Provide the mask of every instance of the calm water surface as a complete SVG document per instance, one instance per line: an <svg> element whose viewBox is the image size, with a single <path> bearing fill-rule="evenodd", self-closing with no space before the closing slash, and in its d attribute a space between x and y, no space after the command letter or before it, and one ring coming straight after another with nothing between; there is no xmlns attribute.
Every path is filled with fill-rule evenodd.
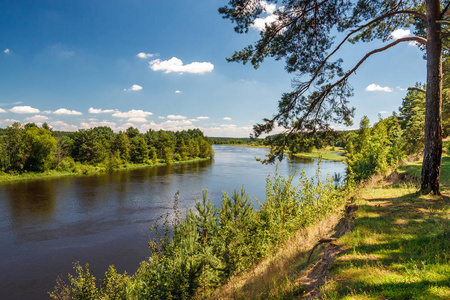
<svg viewBox="0 0 450 300"><path fill-rule="evenodd" d="M135 272L140 262L148 256L147 245L150 227L160 215L171 210L175 192L180 191L179 207L194 207L195 198L201 199L201 189L207 189L212 202L218 205L223 191L231 192L244 186L251 196L264 201L265 183L268 174L274 174L276 166L272 165L262 165L253 158L265 156L267 149L223 146L214 146L216 155L213 161L109 173L90 176L21 182L0 185L0 299L48 299L47 292L53 290L56 277L62 273L65 277L73 270L72 262L89 263L94 275L101 277L111 263L120 271ZM294 172L304 170L308 176L314 176L317 166L317 160L294 159L290 164L285 160L277 166L280 174L288 174L290 169ZM322 161L321 168L323 174L344 173L345 167L341 162Z"/></svg>

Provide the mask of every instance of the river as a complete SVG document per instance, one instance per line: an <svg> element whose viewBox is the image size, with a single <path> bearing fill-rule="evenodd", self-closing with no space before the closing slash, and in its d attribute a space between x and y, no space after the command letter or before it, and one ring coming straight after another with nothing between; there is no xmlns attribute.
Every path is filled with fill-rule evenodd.
<svg viewBox="0 0 450 300"><path fill-rule="evenodd" d="M179 165L121 171L81 177L71 177L0 184L0 299L48 299L47 291L52 291L57 276L61 274L67 279L67 274L73 271L72 262L88 263L95 276L102 277L110 264L114 264L119 272L135 273L140 261L148 257L149 229L160 215L171 210L175 193L180 190L179 204L184 213L186 206L194 208L195 198L201 199L202 189L207 189L212 202L219 206L222 191L231 192L244 186L251 197L264 201L265 181L269 173L273 175L276 169L276 165L261 165L254 157L264 157L268 149L224 146L214 146L215 158L210 161ZM317 168L317 159L294 159L289 162L284 159L278 166L278 173L283 174L304 170L308 176L313 176ZM345 173L345 167L342 162L322 161L320 168L323 174Z"/></svg>

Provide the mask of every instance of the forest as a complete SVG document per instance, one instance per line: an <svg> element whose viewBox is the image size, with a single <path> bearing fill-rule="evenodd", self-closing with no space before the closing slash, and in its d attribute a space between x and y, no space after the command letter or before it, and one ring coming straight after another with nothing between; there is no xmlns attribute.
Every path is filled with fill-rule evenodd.
<svg viewBox="0 0 450 300"><path fill-rule="evenodd" d="M46 122L40 127L33 123L21 124L17 122L0 131L0 170L5 173L12 174L21 174L29 172L42 172L52 170L63 172L86 173L94 171L113 170L138 164L153 165L160 163L168 164L200 158L205 159L213 157L214 152L208 138L198 129L192 129L174 132L161 130L157 131L151 129L141 134L137 128L129 127L126 131L114 132L110 127L97 127L89 129L81 129L76 132L67 132L53 131Z"/></svg>

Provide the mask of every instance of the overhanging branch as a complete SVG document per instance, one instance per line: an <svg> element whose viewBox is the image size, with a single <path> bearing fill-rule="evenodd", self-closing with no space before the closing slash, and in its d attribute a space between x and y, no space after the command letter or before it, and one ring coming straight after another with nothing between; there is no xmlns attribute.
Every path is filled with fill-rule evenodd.
<svg viewBox="0 0 450 300"><path fill-rule="evenodd" d="M353 30L349 33L347 35L338 45L325 59L319 67L313 76L311 82L310 80L311 84L316 77L317 77L320 72L320 71L325 64L341 47L351 36L357 32L382 20L383 19L399 14L411 14L424 20L425 20L425 15L415 11L403 10L399 11L397 11L385 14L365 24L364 24ZM311 86L309 85L304 89L307 89Z"/></svg>
<svg viewBox="0 0 450 300"><path fill-rule="evenodd" d="M356 71L361 65L361 64L371 56L377 53L382 52L400 43L414 41L424 45L426 45L426 39L418 36L412 37L407 37L399 39L383 47L375 49L366 54L355 66L355 67L348 71L346 73L342 78L322 91L318 96L311 104L308 110L299 121L300 126L308 116L316 109L320 109L324 101L328 95L335 87L340 85L344 83L352 73L356 72ZM295 97L293 101L290 104L291 109L295 105L295 101L299 98ZM272 119L274 121L282 115L280 113ZM302 89L298 95L300 95L306 91ZM307 84L310 85L311 81Z"/></svg>
<svg viewBox="0 0 450 300"><path fill-rule="evenodd" d="M410 91L414 90L419 92L426 93L426 90L418 87L408 87L407 90Z"/></svg>

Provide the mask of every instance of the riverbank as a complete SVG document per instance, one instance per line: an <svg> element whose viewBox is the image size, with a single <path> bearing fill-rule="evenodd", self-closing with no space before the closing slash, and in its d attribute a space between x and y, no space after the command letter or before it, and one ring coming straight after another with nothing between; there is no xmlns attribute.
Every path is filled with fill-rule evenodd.
<svg viewBox="0 0 450 300"><path fill-rule="evenodd" d="M357 191L350 206L355 208L354 215L349 218L342 218L339 223L334 221L325 226L317 228L315 234L304 234L288 244L275 255L263 262L247 273L234 278L217 291L215 295L227 295L235 299L263 299L267 298L288 299L306 298L319 295L323 299L450 299L450 157L444 157L442 161L441 196L425 195L418 194L421 162L412 162L400 167L400 173L395 172L385 179L375 177L369 184ZM337 237L336 233L342 230L342 224L354 218L351 231L326 246L320 245L313 254L310 265L306 265L307 258L314 244L324 237ZM330 224L339 224L331 230Z"/></svg>
<svg viewBox="0 0 450 300"><path fill-rule="evenodd" d="M320 150L314 149L309 153L296 153L291 155L300 158L318 158L326 160L335 161L345 161L346 159L343 148L338 147L334 148L328 147ZM264 148L270 149L270 146L261 145L241 144L231 144L226 146L241 147ZM285 153L290 153L290 151L286 149Z"/></svg>
<svg viewBox="0 0 450 300"><path fill-rule="evenodd" d="M75 168L69 171L55 170L51 170L43 172L24 172L20 174L18 173L6 173L0 172L0 183L12 182L21 181L43 179L50 179L64 177L71 177L91 175L101 173L113 171L131 170L136 169L154 167L165 166L170 164L159 162L155 164L150 163L148 164L138 164L128 163L117 166L113 170L109 170L106 165L99 165L95 166L84 164L78 163ZM194 159L180 161L174 161L169 165L176 165L185 164L204 161L210 160L212 158L198 158Z"/></svg>
<svg viewBox="0 0 450 300"><path fill-rule="evenodd" d="M312 152L308 153L299 153L293 154L293 156L301 158L318 158L326 160L337 161L345 161L346 157L344 156L344 152L342 148L336 148L334 149L328 148L324 149L318 149L320 150L314 149Z"/></svg>

